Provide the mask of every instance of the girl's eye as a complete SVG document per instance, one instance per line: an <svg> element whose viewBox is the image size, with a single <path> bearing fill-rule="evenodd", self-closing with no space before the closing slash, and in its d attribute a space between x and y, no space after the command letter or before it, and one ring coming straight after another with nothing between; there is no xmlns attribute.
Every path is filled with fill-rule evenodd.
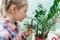
<svg viewBox="0 0 60 40"><path fill-rule="evenodd" d="M27 9L24 11L27 12Z"/></svg>
<svg viewBox="0 0 60 40"><path fill-rule="evenodd" d="M27 11L26 9L25 12Z"/></svg>

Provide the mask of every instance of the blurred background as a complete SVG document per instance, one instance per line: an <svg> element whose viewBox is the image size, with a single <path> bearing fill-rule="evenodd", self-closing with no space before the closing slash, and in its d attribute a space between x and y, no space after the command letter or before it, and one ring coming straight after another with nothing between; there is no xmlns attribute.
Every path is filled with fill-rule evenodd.
<svg viewBox="0 0 60 40"><path fill-rule="evenodd" d="M20 26L21 26L20 30L23 31L27 28L26 27L24 24L25 21L31 22L31 18L30 20L31 17L32 18L34 18L34 14L32 13L36 10L34 9L37 9L38 6L37 6L39 3L43 5L43 6L47 11L46 15L47 15L49 10L51 9L49 8L53 5L53 1L55 0L27 0L28 2L28 6L27 17L29 17L30 17L30 18L28 18L28 19L25 18L21 23L20 21ZM60 17L59 19L58 17L57 22L53 28L52 27L51 31L60 31ZM27 40L34 40L33 34L32 32L32 36L31 34ZM0 11L1 9L2 0L0 0ZM1 15L0 18L1 20ZM59 6L60 8L60 5Z"/></svg>

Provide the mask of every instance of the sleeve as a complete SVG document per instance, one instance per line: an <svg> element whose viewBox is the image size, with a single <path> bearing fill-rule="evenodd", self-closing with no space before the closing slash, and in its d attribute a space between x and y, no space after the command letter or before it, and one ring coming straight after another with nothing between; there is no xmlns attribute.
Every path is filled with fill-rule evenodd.
<svg viewBox="0 0 60 40"><path fill-rule="evenodd" d="M9 32L5 29L4 30L4 25L2 24L0 24L0 40L9 40L10 36Z"/></svg>
<svg viewBox="0 0 60 40"><path fill-rule="evenodd" d="M9 40L10 36L7 31L3 30L5 31L0 31L0 40Z"/></svg>
<svg viewBox="0 0 60 40"><path fill-rule="evenodd" d="M22 32L21 39L23 40L27 40L27 36L23 33Z"/></svg>
<svg viewBox="0 0 60 40"><path fill-rule="evenodd" d="M20 32L21 33L19 33L15 36L16 37L12 39L14 40L27 40L27 38L24 34Z"/></svg>
<svg viewBox="0 0 60 40"><path fill-rule="evenodd" d="M0 37L0 40L8 40L6 38L2 37Z"/></svg>
<svg viewBox="0 0 60 40"><path fill-rule="evenodd" d="M24 32L19 31L18 37L20 34L19 40L27 40L27 37L24 33ZM20 31L20 26L18 22L17 26L18 24L18 28Z"/></svg>

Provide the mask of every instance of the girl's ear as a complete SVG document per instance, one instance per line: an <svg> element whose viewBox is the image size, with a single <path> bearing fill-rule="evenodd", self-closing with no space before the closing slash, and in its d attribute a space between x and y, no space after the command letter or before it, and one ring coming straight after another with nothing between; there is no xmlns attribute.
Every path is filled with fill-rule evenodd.
<svg viewBox="0 0 60 40"><path fill-rule="evenodd" d="M17 7L16 5L11 5L10 8L9 8L11 13L16 13Z"/></svg>

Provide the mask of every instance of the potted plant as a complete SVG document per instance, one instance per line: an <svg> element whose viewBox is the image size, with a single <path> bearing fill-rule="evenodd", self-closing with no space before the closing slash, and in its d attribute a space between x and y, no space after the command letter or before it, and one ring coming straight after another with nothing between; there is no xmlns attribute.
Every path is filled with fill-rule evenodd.
<svg viewBox="0 0 60 40"><path fill-rule="evenodd" d="M60 8L58 8L58 4L60 0L54 0L54 4L50 7L50 11L48 13L46 17L46 10L42 8L44 7L40 4L39 3L38 8L39 9L35 10L34 15L35 13L35 18L31 20L31 21L30 25L28 22L26 25L31 26L32 26L32 27L35 31L36 32L35 36L35 40L46 40L47 38L47 34L48 36L49 31L53 26L56 22L55 19L56 21L56 19L59 15L58 11L60 11ZM36 22L35 23L33 22L35 19Z"/></svg>
<svg viewBox="0 0 60 40"><path fill-rule="evenodd" d="M42 6L39 5L39 10L35 10L35 17L37 20L37 24L38 22L37 26L36 35L35 36L35 40L46 40L48 34L50 29L51 29L56 22L55 19L56 21L56 19L59 15L58 11L59 11L58 5L59 1L60 0L54 0L54 4L50 7L50 12L49 10L47 17L46 14L46 10L44 10ZM38 31L41 31L41 33L38 33ZM40 25L40 26L39 27L39 25Z"/></svg>

